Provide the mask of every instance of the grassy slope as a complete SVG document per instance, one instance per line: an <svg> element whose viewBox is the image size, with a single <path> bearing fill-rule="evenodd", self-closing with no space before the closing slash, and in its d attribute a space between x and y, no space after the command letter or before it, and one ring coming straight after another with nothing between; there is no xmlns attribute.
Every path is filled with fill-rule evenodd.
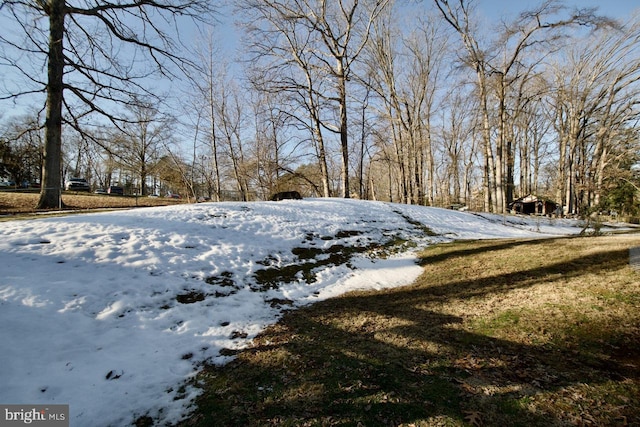
<svg viewBox="0 0 640 427"><path fill-rule="evenodd" d="M413 426L426 425L545 426L558 425L640 425L640 273L630 268L628 248L640 245L640 236L587 237L529 241L495 241L461 242L431 247L420 256L425 272L412 286L381 292L353 293L290 313L256 340L253 347L237 354L237 359L224 367L206 367L199 379L206 388L195 413L184 425L221 426L292 425Z"/></svg>

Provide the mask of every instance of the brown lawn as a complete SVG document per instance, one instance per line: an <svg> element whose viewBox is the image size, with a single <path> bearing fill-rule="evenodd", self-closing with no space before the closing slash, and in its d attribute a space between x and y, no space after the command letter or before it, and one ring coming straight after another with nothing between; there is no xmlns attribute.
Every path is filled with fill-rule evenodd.
<svg viewBox="0 0 640 427"><path fill-rule="evenodd" d="M62 201L65 206L64 210L85 210L108 209L160 206L186 202L183 200L164 198L100 195L89 193L63 193L62 197ZM35 209L40 194L33 192L2 191L0 194L0 214L7 215L11 217L27 215L36 213Z"/></svg>

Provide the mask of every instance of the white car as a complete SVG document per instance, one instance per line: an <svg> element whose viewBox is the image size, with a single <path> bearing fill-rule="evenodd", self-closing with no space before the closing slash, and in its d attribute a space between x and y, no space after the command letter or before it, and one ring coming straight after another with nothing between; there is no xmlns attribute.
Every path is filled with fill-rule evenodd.
<svg viewBox="0 0 640 427"><path fill-rule="evenodd" d="M65 183L65 190L70 191L83 191L90 192L90 186L86 179L82 178L69 178Z"/></svg>

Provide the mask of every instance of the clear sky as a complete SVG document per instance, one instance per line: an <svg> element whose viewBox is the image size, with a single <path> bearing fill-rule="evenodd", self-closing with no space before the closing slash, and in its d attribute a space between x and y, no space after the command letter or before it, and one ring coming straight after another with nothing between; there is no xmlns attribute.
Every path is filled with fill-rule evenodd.
<svg viewBox="0 0 640 427"><path fill-rule="evenodd" d="M625 19L635 10L640 9L640 0L568 0L564 3L570 7L579 7L581 8L594 7L598 8L599 13L618 19ZM504 17L512 16L533 6L541 4L544 0L477 0L478 8L491 19L498 19Z"/></svg>

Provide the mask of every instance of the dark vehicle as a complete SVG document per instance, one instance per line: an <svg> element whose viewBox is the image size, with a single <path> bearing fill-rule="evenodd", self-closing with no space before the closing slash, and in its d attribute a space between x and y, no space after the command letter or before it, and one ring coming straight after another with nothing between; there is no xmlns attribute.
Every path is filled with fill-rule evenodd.
<svg viewBox="0 0 640 427"><path fill-rule="evenodd" d="M302 197L298 191L287 191L283 192L280 192L273 195L270 200L273 201L278 201L290 199L296 200L300 200L303 198Z"/></svg>
<svg viewBox="0 0 640 427"><path fill-rule="evenodd" d="M111 186L107 189L107 193L111 195L124 195L124 191L123 187L115 186Z"/></svg>
<svg viewBox="0 0 640 427"><path fill-rule="evenodd" d="M86 179L82 178L69 178L65 183L65 190L70 191L90 191L90 186Z"/></svg>

